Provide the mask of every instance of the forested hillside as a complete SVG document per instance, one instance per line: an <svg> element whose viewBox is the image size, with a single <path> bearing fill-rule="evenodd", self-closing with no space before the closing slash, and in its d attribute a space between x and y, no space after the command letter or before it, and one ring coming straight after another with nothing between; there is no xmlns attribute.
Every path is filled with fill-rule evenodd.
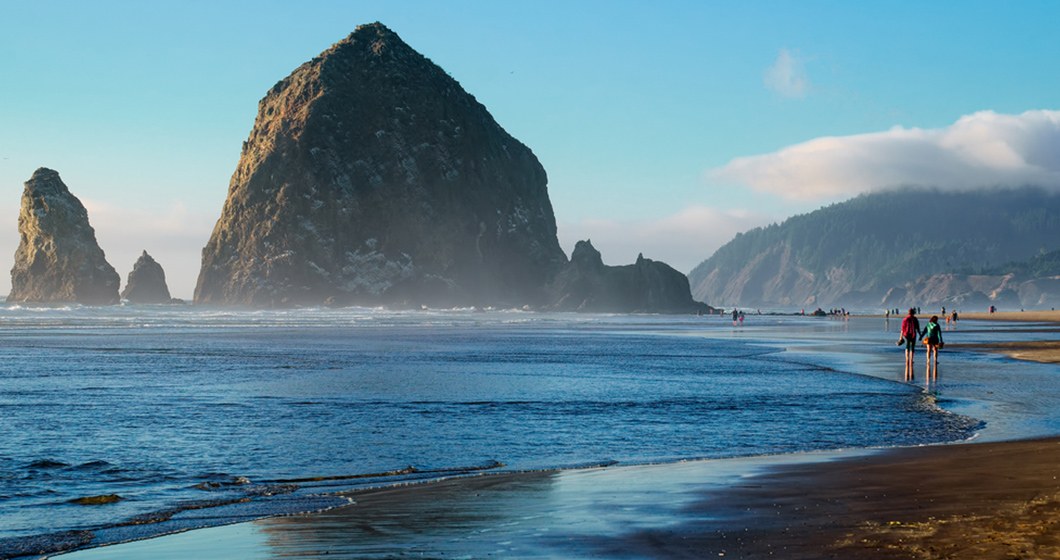
<svg viewBox="0 0 1060 560"><path fill-rule="evenodd" d="M1024 260L1060 248L1060 197L1035 188L956 193L911 188L859 196L779 223L740 234L693 270L689 276L695 298L716 305L776 307L807 307L879 303L890 288L901 286L925 275L951 272L997 274L1001 264Z"/></svg>

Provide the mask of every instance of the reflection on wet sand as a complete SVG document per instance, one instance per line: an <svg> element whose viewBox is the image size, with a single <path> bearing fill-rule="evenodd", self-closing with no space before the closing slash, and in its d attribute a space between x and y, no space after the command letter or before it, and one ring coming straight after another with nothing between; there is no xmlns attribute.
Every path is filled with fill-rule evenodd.
<svg viewBox="0 0 1060 560"><path fill-rule="evenodd" d="M493 474L418 485L374 490L352 494L357 505L303 517L274 518L257 522L272 557L314 557L326 554L328 558L438 557L592 558L628 536L682 522L707 524L726 523L718 510L692 508L703 499L705 492L747 484L746 476L761 472L770 465L825 461L837 455L822 453L780 457L701 461L661 465L510 474Z"/></svg>
<svg viewBox="0 0 1060 560"><path fill-rule="evenodd" d="M423 553L436 554L480 554L513 552L514 540L519 540L520 554L525 556L532 537L545 543L558 515L550 507L551 490L556 472L544 472L515 475L493 475L451 479L440 482L370 490L350 494L356 505L309 516L268 519L260 522L267 547L274 556L298 556L324 554L341 558L371 558ZM542 548L541 557L549 556ZM491 533L504 538L490 538Z"/></svg>

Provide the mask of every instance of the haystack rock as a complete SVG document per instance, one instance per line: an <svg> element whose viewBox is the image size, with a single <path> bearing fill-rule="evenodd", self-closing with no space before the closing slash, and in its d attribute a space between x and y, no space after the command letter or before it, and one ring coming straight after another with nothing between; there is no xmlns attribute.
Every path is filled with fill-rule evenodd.
<svg viewBox="0 0 1060 560"><path fill-rule="evenodd" d="M121 297L129 302L149 304L160 303L170 303L174 301L171 297L166 283L164 270L145 250L134 265L128 276L125 289L121 293Z"/></svg>
<svg viewBox="0 0 1060 560"><path fill-rule="evenodd" d="M608 266L604 264L600 253L587 240L577 242L569 264L555 277L550 287L552 302L549 308L561 311L667 313L710 313L713 308L692 298L687 277L667 264L646 259L640 254L635 264L623 266Z"/></svg>
<svg viewBox="0 0 1060 560"><path fill-rule="evenodd" d="M505 306L543 305L546 281L567 263L556 236L555 218L546 187L547 175L531 150L508 134L481 105L442 69L412 49L386 27L378 23L363 26L276 84L259 103L258 115L232 179L221 216L206 247L195 293L196 303L262 307L291 305L402 304Z"/></svg>
<svg viewBox="0 0 1060 560"><path fill-rule="evenodd" d="M25 184L18 223L21 240L15 255L15 264L12 270L12 289L6 301L42 303L72 302L90 305L106 305L119 303L118 289L120 278L114 268L106 261L104 253L98 245L85 208L77 198L73 196L54 169L39 168Z"/></svg>

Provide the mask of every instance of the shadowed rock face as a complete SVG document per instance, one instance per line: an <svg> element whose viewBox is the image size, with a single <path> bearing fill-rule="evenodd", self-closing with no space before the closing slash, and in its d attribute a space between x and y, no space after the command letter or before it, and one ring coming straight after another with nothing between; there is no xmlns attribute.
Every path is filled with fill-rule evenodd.
<svg viewBox="0 0 1060 560"><path fill-rule="evenodd" d="M166 283L164 269L145 250L134 265L133 270L129 273L126 286L120 296L131 303L169 303L172 299Z"/></svg>
<svg viewBox="0 0 1060 560"><path fill-rule="evenodd" d="M667 264L639 257L634 265L607 267L602 261L601 255L592 245L590 241L579 241L576 245L569 264L554 278L549 290L553 302L550 308L561 311L606 312L620 313L633 312L656 313L709 313L712 307L692 299L687 277Z"/></svg>
<svg viewBox="0 0 1060 560"><path fill-rule="evenodd" d="M244 147L220 218L206 247L195 293L195 303L254 306L337 304L394 304L532 306L545 304L544 285L567 262L558 242L545 171L530 150L505 132L480 103L440 68L405 44L397 35L379 23L365 25L276 84L260 102L255 125Z"/></svg>
<svg viewBox="0 0 1060 560"><path fill-rule="evenodd" d="M12 270L12 289L6 301L44 303L70 302L91 305L106 305L119 303L118 290L120 278L98 245L85 208L76 197L72 195L56 171L40 167L25 184L18 223L21 240L15 255L15 264Z"/></svg>

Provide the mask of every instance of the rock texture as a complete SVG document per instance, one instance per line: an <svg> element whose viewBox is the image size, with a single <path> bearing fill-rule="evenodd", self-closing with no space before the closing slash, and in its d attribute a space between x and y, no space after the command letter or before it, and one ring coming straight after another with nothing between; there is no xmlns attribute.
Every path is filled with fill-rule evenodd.
<svg viewBox="0 0 1060 560"><path fill-rule="evenodd" d="M646 259L641 254L634 265L608 267L603 262L600 254L587 239L577 242L569 264L557 274L549 288L553 302L548 308L559 311L669 313L711 313L712 307L693 300L687 277L667 264Z"/></svg>
<svg viewBox="0 0 1060 560"><path fill-rule="evenodd" d="M134 265L128 276L126 286L121 293L121 298L132 303L140 303L149 304L173 302L166 283L164 270L145 250Z"/></svg>
<svg viewBox="0 0 1060 560"><path fill-rule="evenodd" d="M567 263L559 245L545 172L532 152L502 129L481 104L440 68L411 48L385 26L377 23L363 26L276 84L259 104L258 115L231 182L221 216L206 247L195 293L195 303L251 306L385 304L531 306L544 304L546 281Z"/></svg>
<svg viewBox="0 0 1060 560"><path fill-rule="evenodd" d="M84 206L68 189L56 171L40 167L25 184L18 223L18 228L21 239L15 254L15 262L12 272L12 289L6 301L13 302L51 303L70 302L92 305L106 305L119 303L118 290L120 278L98 245Z"/></svg>

